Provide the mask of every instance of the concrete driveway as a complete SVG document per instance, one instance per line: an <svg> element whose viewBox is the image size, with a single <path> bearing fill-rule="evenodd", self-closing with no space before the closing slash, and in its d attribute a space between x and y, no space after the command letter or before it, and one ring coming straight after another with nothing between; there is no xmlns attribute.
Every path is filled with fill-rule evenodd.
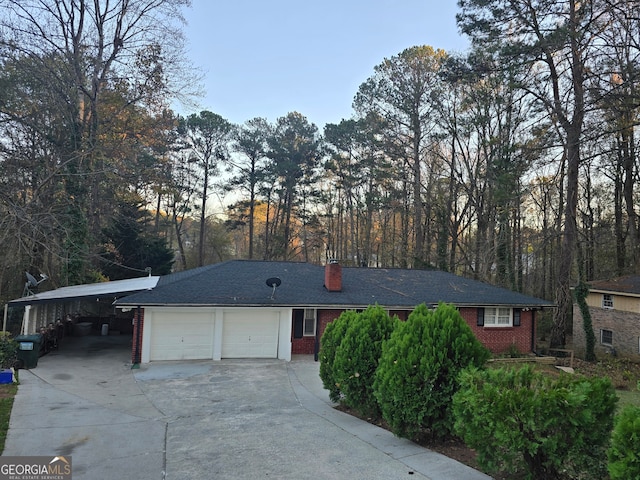
<svg viewBox="0 0 640 480"><path fill-rule="evenodd" d="M290 362L274 360L225 360L218 362L160 362L131 370L128 339L115 336L69 338L60 352L41 357L36 369L19 371L21 383L12 414L4 455L72 455L74 479L134 478L138 480L234 479L377 479L486 480L491 478L453 460L396 437L384 430L334 409L318 376L319 364L309 357L296 357Z"/></svg>

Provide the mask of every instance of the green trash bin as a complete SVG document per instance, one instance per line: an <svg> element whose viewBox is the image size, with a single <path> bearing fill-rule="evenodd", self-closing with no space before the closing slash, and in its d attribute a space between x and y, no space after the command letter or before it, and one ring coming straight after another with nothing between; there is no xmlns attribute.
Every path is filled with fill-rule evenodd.
<svg viewBox="0 0 640 480"><path fill-rule="evenodd" d="M17 357L19 368L23 368L27 369L34 368L37 366L42 340L42 334L33 334L29 335L17 335L14 339L18 344Z"/></svg>

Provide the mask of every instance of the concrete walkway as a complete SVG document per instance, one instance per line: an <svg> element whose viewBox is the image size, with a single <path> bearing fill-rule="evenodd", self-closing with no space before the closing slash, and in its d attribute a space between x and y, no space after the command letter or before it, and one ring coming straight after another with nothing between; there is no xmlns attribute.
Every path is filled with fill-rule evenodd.
<svg viewBox="0 0 640 480"><path fill-rule="evenodd" d="M132 370L129 361L130 339L114 336L69 338L59 353L42 356L36 369L19 371L21 383L14 406L4 455L72 455L74 480L91 479L130 478L139 480L228 479L365 479L488 480L488 476L333 408L318 376L319 365L309 357L296 357L290 362L271 360L225 360L218 362L159 362Z"/></svg>

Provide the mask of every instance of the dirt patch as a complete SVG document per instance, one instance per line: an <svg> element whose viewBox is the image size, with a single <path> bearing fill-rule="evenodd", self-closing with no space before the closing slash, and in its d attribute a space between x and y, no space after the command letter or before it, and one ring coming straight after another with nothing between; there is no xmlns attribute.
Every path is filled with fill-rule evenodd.
<svg viewBox="0 0 640 480"><path fill-rule="evenodd" d="M15 397L15 395L17 391L17 386L13 384L0 384L0 399L11 398Z"/></svg>
<svg viewBox="0 0 640 480"><path fill-rule="evenodd" d="M622 390L628 390L630 391L637 390L640 380L640 364L623 359L613 359L606 361L588 362L578 359L574 359L574 368L577 373L590 377L605 377L610 378L615 389Z"/></svg>

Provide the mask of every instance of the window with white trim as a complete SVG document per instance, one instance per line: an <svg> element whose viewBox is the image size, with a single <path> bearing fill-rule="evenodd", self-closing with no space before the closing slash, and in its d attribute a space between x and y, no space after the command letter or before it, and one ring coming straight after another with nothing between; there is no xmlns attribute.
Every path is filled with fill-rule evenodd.
<svg viewBox="0 0 640 480"><path fill-rule="evenodd" d="M613 301L613 295L609 294L603 294L602 304L602 308L613 309L614 306Z"/></svg>
<svg viewBox="0 0 640 480"><path fill-rule="evenodd" d="M602 345L611 346L613 345L613 331L611 330L601 329L600 331L601 335L601 339L600 341Z"/></svg>
<svg viewBox="0 0 640 480"><path fill-rule="evenodd" d="M316 331L316 309L305 309L304 313L303 332L303 336L314 336Z"/></svg>
<svg viewBox="0 0 640 480"><path fill-rule="evenodd" d="M505 307L485 307L484 318L484 327L505 327L512 326L512 309Z"/></svg>

